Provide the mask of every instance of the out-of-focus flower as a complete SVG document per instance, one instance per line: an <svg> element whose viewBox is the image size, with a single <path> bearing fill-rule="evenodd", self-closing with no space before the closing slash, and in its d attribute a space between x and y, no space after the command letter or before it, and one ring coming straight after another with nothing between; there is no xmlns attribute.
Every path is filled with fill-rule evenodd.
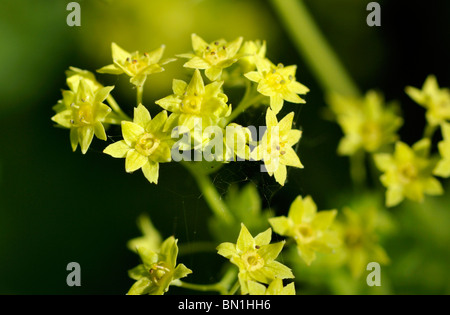
<svg viewBox="0 0 450 315"><path fill-rule="evenodd" d="M374 157L377 167L384 173L380 178L383 185L387 188L386 195L386 206L391 207L395 206L402 202L405 197L416 202L422 202L425 194L432 195L439 195L443 194L443 189L441 183L431 175L436 164L435 160L429 158L430 143L430 139L423 139L410 147L402 142L396 142L395 151L393 154L383 153L376 154Z"/></svg>
<svg viewBox="0 0 450 315"><path fill-rule="evenodd" d="M424 83L422 90L411 86L406 87L406 93L418 104L422 106L427 110L426 115L427 120L430 125L435 126L450 120L450 90L447 88L440 88L436 78L434 75L429 75Z"/></svg>
<svg viewBox="0 0 450 315"><path fill-rule="evenodd" d="M384 99L381 93L374 91L370 91L363 97L351 97L334 94L329 97L329 105L339 125L341 126L344 136L339 144L338 151L339 155L352 155L361 150L372 153L377 151L384 146L392 143L398 140L397 132L403 123L402 117L398 115L398 106L394 104L385 105Z"/></svg>
<svg viewBox="0 0 450 315"><path fill-rule="evenodd" d="M442 133L444 140L438 144L439 150L441 157L441 159L434 170L434 175L447 178L450 177L450 123L446 123L441 126Z"/></svg>
<svg viewBox="0 0 450 315"><path fill-rule="evenodd" d="M342 240L342 245L337 252L336 257L340 264L343 264L348 266L353 277L356 278L360 277L365 270L366 272L366 267L369 262L376 262L382 265L388 264L390 260L386 252L380 244L378 229L378 210L372 205L368 205L358 211L347 207L342 211L344 216L337 221L334 227L339 234Z"/></svg>
<svg viewBox="0 0 450 315"><path fill-rule="evenodd" d="M309 196L303 198L299 195L291 205L287 216L282 216L268 219L275 233L285 236L293 238L297 244L298 253L308 266L316 259L316 252L322 252L329 253L334 249L340 245L339 237L334 232L329 229L335 218L338 210L330 210L317 212L317 207L312 198Z"/></svg>

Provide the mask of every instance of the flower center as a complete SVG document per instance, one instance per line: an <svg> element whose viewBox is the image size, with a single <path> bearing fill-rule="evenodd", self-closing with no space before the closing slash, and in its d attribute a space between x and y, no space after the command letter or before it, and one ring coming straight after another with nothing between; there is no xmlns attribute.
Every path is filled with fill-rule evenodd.
<svg viewBox="0 0 450 315"><path fill-rule="evenodd" d="M244 262L247 270L250 271L254 271L259 269L264 266L264 260L256 251L252 250L247 252L242 255L242 259Z"/></svg>
<svg viewBox="0 0 450 315"><path fill-rule="evenodd" d="M203 97L202 99L202 96L194 95L186 95L183 99L180 106L181 111L188 114L200 114Z"/></svg>
<svg viewBox="0 0 450 315"><path fill-rule="evenodd" d="M349 228L346 233L345 236L344 241L345 239L345 244L350 248L354 248L361 247L363 243L363 235L361 230L352 228L354 229Z"/></svg>
<svg viewBox="0 0 450 315"><path fill-rule="evenodd" d="M203 53L203 58L209 62L210 64L215 65L220 62L227 59L227 46L219 42L216 42L211 45L207 46L204 52Z"/></svg>
<svg viewBox="0 0 450 315"><path fill-rule="evenodd" d="M141 154L145 156L150 156L158 147L160 143L160 141L151 134L147 133L146 133L139 137L139 138L137 142L136 143L135 149Z"/></svg>
<svg viewBox="0 0 450 315"><path fill-rule="evenodd" d="M77 105L78 104L71 104L72 109L73 113L73 117L74 119L70 121L73 125L84 126L93 124L95 119L94 118L94 112L92 104L86 100L82 100L82 103Z"/></svg>
<svg viewBox="0 0 450 315"><path fill-rule="evenodd" d="M407 163L409 164L403 165L400 169L399 174L400 180L404 183L409 183L417 179L418 175L418 173L417 168L411 163Z"/></svg>
<svg viewBox="0 0 450 315"><path fill-rule="evenodd" d="M380 144L381 132L379 125L374 122L368 122L364 124L363 125L361 131L362 136L365 147L369 149L370 150L376 150Z"/></svg>
<svg viewBox="0 0 450 315"><path fill-rule="evenodd" d="M301 224L297 226L296 231L296 238L302 242L303 243L308 243L315 239L315 235L314 231L310 226L309 224Z"/></svg>
<svg viewBox="0 0 450 315"><path fill-rule="evenodd" d="M153 265L149 271L151 280L154 284L159 285L162 279L172 271L162 262L163 263L157 263Z"/></svg>
<svg viewBox="0 0 450 315"><path fill-rule="evenodd" d="M132 56L128 58L123 62L122 63L123 66L133 73L138 73L140 70L149 65L149 61L148 54L146 53L142 54L138 54L134 53L136 54L132 54Z"/></svg>
<svg viewBox="0 0 450 315"><path fill-rule="evenodd" d="M288 77L283 76L278 70L278 69L282 69L284 67L282 64L278 64L277 68L272 68L270 72L265 74L265 79L267 84L272 87L274 91L281 92L282 92L287 88L287 84L294 80L294 77L291 75Z"/></svg>

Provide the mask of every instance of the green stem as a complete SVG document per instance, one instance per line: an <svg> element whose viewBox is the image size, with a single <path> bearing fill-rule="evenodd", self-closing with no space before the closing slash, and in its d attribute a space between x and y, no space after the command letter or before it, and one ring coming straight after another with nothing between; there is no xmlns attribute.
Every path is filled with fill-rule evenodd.
<svg viewBox="0 0 450 315"><path fill-rule="evenodd" d="M120 119L125 120L131 121L132 120L129 116L124 113L120 107L111 94L110 93L106 99L108 103L113 110L119 117Z"/></svg>
<svg viewBox="0 0 450 315"><path fill-rule="evenodd" d="M184 288L192 290L207 292L207 291L218 292L222 295L230 294L228 292L231 282L235 280L237 276L237 272L235 268L229 268L225 274L220 282L213 284L196 284L188 283L181 281L174 283L174 285Z"/></svg>
<svg viewBox="0 0 450 315"><path fill-rule="evenodd" d="M240 285L239 281L236 281L235 283L228 293L228 295L234 295L237 291L239 289Z"/></svg>
<svg viewBox="0 0 450 315"><path fill-rule="evenodd" d="M365 156L366 156L365 151L361 150L360 150L351 155L350 158L350 171L352 180L355 187L356 188L360 189L365 187L367 173L366 175Z"/></svg>
<svg viewBox="0 0 450 315"><path fill-rule="evenodd" d="M200 190L203 194L207 203L216 216L222 219L226 223L231 224L235 221L228 208L217 191L210 178L200 170L193 165L192 162L185 162L183 161L181 162L192 175L196 181L198 186Z"/></svg>
<svg viewBox="0 0 450 315"><path fill-rule="evenodd" d="M137 87L137 106L140 106L138 105L143 104L143 85Z"/></svg>
<svg viewBox="0 0 450 315"><path fill-rule="evenodd" d="M200 284L196 284L188 283L181 281L177 282L179 283L174 283L174 285L187 289L198 291L202 291L204 292L209 291L218 292L222 294L225 292L220 282L215 284L206 285Z"/></svg>
<svg viewBox="0 0 450 315"><path fill-rule="evenodd" d="M325 92L334 92L348 96L358 96L360 93L356 85L352 80L347 72L313 20L302 0L270 0L273 6L280 17L299 52L301 53L311 67L313 72L316 76Z"/></svg>

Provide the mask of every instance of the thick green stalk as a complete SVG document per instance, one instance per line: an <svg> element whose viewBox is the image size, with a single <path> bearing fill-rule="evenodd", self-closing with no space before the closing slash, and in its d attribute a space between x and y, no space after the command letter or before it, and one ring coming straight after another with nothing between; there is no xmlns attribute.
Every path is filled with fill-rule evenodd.
<svg viewBox="0 0 450 315"><path fill-rule="evenodd" d="M348 96L357 96L360 94L357 86L352 80L347 72L313 20L306 7L303 0L271 0L272 4L279 16L299 52L306 60L308 64L322 86L326 93L333 92Z"/></svg>

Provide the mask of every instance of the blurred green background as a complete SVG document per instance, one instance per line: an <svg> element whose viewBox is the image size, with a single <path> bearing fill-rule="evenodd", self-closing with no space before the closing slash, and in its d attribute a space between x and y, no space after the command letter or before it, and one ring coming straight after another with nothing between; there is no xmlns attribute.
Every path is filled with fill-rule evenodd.
<svg viewBox="0 0 450 315"><path fill-rule="evenodd" d="M241 35L248 39L266 39L268 44L268 56L275 62L299 65L297 79L312 89L296 123L305 131L299 153L305 170L291 170L288 186L279 191L269 178L255 178L266 203L282 214L298 194L311 194L321 208L335 207L334 200L352 199L347 159L334 154L341 134L338 126L322 118L324 94L308 66L296 50L269 2L261 0L170 0L166 1L122 0L81 0L81 27L69 27L66 23L68 1L24 0L1 0L0 9L0 294L125 294L133 282L127 275L127 270L138 264L138 257L126 248L126 241L140 234L135 224L139 214L148 213L165 238L174 234L182 243L209 239L205 222L210 213L192 179L179 165L172 163L161 167L159 186L150 185L140 173L125 174L123 162L101 154L105 144L95 140L87 155L71 151L68 130L56 129L50 119L53 114L52 107L61 97L61 89L66 88L64 70L73 66L93 71L111 62L110 45L113 41L130 51L154 49L163 43L167 46L165 57L190 51L190 34L195 32L209 41L222 37L231 40ZM396 99L401 102L406 121L401 131L402 140L411 143L420 138L424 126L423 110L405 96L404 86L421 86L428 74L435 73L441 86L450 86L449 40L450 34L450 2L443 0L430 2L382 1L382 27L369 28L366 24L366 0L304 0L323 32L350 73L362 90L373 88L382 90L388 100ZM428 199L423 206L407 205L391 210L398 225L395 234L385 246L394 263L386 268L391 292L397 294L450 294L450 200L448 196ZM181 60L167 66L167 72L148 78L146 103L170 94L172 77L184 79ZM217 280L217 264L204 265L204 260L224 262L219 256L187 256L183 262L196 272L189 281L212 282ZM129 114L135 103L134 92L126 77L105 76L98 77L102 83L116 85L114 96ZM238 183L253 172L240 165L232 165L214 178L220 193L225 193L229 184ZM81 264L81 287L66 286L67 264L73 261Z"/></svg>

